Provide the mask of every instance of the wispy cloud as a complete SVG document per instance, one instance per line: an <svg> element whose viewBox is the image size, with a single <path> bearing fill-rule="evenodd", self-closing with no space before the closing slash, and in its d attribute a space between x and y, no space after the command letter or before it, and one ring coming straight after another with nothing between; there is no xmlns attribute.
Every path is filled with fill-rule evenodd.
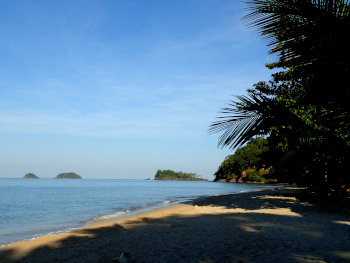
<svg viewBox="0 0 350 263"><path fill-rule="evenodd" d="M20 5L11 2L1 3L2 22L0 26L0 132L4 138L10 138L7 145L15 144L20 148L17 138L47 138L59 134L62 141L52 142L52 146L69 147L68 141L83 140L87 145L91 141L118 141L154 141L161 137L158 149L164 152L174 152L171 162L177 158L179 166L186 162L182 156L184 146L198 158L198 163L203 163L201 153L211 151L204 148L207 140L207 128L232 95L241 95L257 81L267 79L270 74L264 67L266 50L260 47L263 43L245 27L240 20L241 14L236 10L242 6L235 1L84 1L50 1L24 2ZM185 141L179 147L173 143L171 149L163 149L162 143ZM104 162L101 156L93 156L98 162ZM191 141L197 141L197 145L186 144ZM143 152L153 151L145 146ZM215 159L211 155L208 165ZM197 153L193 150L202 147ZM149 160L145 158L144 165ZM126 161L132 163L133 159Z"/></svg>

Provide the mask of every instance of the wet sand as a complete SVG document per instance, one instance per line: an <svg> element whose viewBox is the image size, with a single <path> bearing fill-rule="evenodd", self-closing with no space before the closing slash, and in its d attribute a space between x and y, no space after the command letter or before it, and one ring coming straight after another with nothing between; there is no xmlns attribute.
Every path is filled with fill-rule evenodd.
<svg viewBox="0 0 350 263"><path fill-rule="evenodd" d="M231 195L213 196L196 200L190 203L178 204L122 218L96 223L67 233L41 237L34 240L18 242L0 249L0 262L73 262L96 263L113 262L125 251L133 257L127 262L202 262L238 262L242 263L253 262L350 262L350 215L330 208L321 204L313 203L299 199L302 188L282 187L277 189Z"/></svg>

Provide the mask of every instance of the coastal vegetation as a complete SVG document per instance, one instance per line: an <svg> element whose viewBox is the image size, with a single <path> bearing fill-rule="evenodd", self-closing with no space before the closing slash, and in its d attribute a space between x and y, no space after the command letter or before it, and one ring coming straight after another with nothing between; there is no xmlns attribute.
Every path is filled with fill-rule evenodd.
<svg viewBox="0 0 350 263"><path fill-rule="evenodd" d="M210 133L222 132L217 145L234 149L245 144L256 136L264 135L268 142L268 150L264 157L274 168L274 174L278 182L294 183L305 186L315 191L340 196L350 196L350 178L347 166L350 161L350 113L348 103L350 95L349 81L350 69L350 51L347 45L346 36L350 28L350 7L349 0L332 1L328 0L248 0L250 14L246 15L244 19L250 27L256 30L267 40L270 53L277 60L265 66L274 71L269 81L260 81L247 90L247 95L238 96L223 109L219 120L212 123L209 129Z"/></svg>
<svg viewBox="0 0 350 263"><path fill-rule="evenodd" d="M268 181L267 179L269 174L272 167L267 165L265 157L263 158L265 153L269 151L268 144L268 140L260 137L256 137L258 138L253 138L243 147L237 149L234 154L228 155L225 159L221 164L216 172L214 181L227 182L255 182L264 183Z"/></svg>
<svg viewBox="0 0 350 263"><path fill-rule="evenodd" d="M154 181L155 180L178 180L197 181L207 181L207 179L203 179L198 175L194 173L185 173L181 171L180 172L176 172L172 170L158 170L155 175Z"/></svg>
<svg viewBox="0 0 350 263"><path fill-rule="evenodd" d="M28 174L24 174L26 175L22 178L27 179L38 179L40 178L33 173L26 173Z"/></svg>
<svg viewBox="0 0 350 263"><path fill-rule="evenodd" d="M79 175L75 173L71 172L67 173L61 173L57 175L54 179L81 179L83 178Z"/></svg>

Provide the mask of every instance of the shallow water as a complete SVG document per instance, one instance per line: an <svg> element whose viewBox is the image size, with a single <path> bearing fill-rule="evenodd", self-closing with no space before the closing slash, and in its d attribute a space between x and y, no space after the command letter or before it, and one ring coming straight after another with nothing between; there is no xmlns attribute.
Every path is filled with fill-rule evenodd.
<svg viewBox="0 0 350 263"><path fill-rule="evenodd" d="M46 234L62 232L85 225L90 221L120 217L140 211L168 205L172 203L184 201L199 197L217 194L236 193L257 190L272 186L248 184L237 184L196 181L170 181L138 180L91 180L87 179L75 180L41 179L0 179L0 247L16 241L34 238Z"/></svg>

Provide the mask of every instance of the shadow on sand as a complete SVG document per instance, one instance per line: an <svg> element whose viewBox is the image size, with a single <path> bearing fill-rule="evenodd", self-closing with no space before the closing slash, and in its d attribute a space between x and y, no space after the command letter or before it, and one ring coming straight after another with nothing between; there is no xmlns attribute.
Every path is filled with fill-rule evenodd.
<svg viewBox="0 0 350 263"><path fill-rule="evenodd" d="M123 252L129 252L133 257L132 262L221 262L334 262L350 262L350 227L349 218L345 215L325 210L320 206L297 200L296 196L293 191L282 194L277 191L221 196L215 196L194 201L192 205L201 206L220 206L244 209L244 212L230 212L218 215L212 214L186 216L182 215L174 215L169 217L154 219L145 217L131 220L125 224L86 230L82 229L75 230L76 236L66 238L52 245L46 245L38 247L19 258L19 252L7 248L0 250L0 262L30 262L34 263L47 262L79 262L109 263ZM284 215L268 212L277 209L290 209L291 214Z"/></svg>

